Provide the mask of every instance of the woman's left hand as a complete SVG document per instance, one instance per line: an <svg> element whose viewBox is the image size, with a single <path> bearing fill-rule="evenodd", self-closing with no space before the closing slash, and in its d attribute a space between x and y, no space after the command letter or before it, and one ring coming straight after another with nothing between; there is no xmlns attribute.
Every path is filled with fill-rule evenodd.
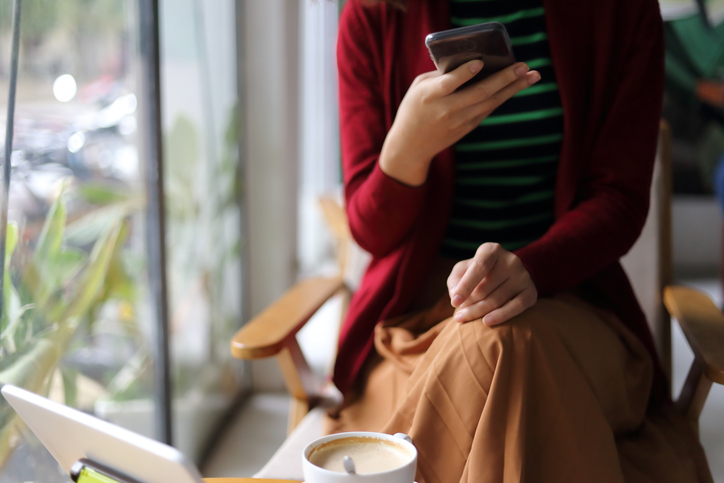
<svg viewBox="0 0 724 483"><path fill-rule="evenodd" d="M534 305L537 300L537 291L531 277L519 258L496 243L485 243L478 248L474 257L457 263L452 270L447 282L452 305L456 308L454 319L460 322L468 322L482 317L485 324L490 326L502 323L521 313L528 308Z"/></svg>

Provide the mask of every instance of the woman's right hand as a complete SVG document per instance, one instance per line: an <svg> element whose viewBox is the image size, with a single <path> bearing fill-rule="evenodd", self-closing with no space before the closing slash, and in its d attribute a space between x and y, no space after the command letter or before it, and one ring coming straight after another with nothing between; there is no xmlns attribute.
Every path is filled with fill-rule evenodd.
<svg viewBox="0 0 724 483"><path fill-rule="evenodd" d="M430 163L435 155L452 145L472 130L506 100L522 90L540 80L540 73L530 70L525 63L517 63L467 88L457 91L458 88L479 72L483 65L482 61L476 60L467 63L444 75L436 71L421 74L416 78L403 98L392 126L384 142L379 161L382 171L401 182L413 186L419 186L425 182Z"/></svg>

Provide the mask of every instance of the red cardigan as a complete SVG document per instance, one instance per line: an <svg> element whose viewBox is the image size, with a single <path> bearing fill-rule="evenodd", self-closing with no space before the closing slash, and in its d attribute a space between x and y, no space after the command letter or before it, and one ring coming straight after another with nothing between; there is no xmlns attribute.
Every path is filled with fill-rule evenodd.
<svg viewBox="0 0 724 483"><path fill-rule="evenodd" d="M582 291L590 301L613 311L639 336L657 360L649 328L618 259L629 250L639 235L646 219L663 93L664 62L661 18L656 0L543 0L549 41L564 113L564 133L555 194L555 222L542 238L516 252L531 275L541 297L572 289ZM373 255L371 263L351 302L340 338L333 382L345 393L373 347L373 330L377 321L405 313L438 253L451 209L454 171L453 149L443 151L433 159L426 183L419 187L405 186L381 172L378 155L403 96L417 75L435 69L423 42L428 33L450 28L447 0L409 0L404 12L382 4L368 5L362 0L348 0L341 15L337 51L338 61L342 152L346 205L351 231L358 244ZM659 370L657 378L659 388L663 380Z"/></svg>

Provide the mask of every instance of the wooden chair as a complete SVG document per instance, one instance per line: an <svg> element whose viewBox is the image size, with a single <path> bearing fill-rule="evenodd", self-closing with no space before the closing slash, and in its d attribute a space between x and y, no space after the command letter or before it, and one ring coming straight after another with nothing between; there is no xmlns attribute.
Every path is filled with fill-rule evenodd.
<svg viewBox="0 0 724 483"><path fill-rule="evenodd" d="M678 410L684 415L694 431L698 434L698 420L713 382L724 384L724 315L705 294L687 287L673 285L672 257L671 196L672 191L671 134L668 125L661 121L658 157L652 182L651 207L647 221L639 240L622 262L631 279L638 298L649 320L663 367L670 382L672 373L671 317L675 318L682 329L694 354L694 360L680 394L675 399Z"/></svg>
<svg viewBox="0 0 724 483"><path fill-rule="evenodd" d="M650 323L665 370L671 379L671 324L664 303L673 317L678 320L695 354L695 359L682 392L677 400L678 408L694 428L698 429L698 419L712 382L724 383L724 316L705 295L688 288L672 286L671 253L671 192L670 135L667 125L662 122L657 160L652 187L652 206L642 236L622 262L629 275ZM323 304L337 293L349 297L351 283L343 275L347 269L352 244L344 210L337 204L326 199L322 204L323 212L337 240L341 270L339 276L311 278L298 283L271 306L241 329L232 339L232 354L245 360L276 356L293 400L290 413L288 438L273 457L255 477L301 479L301 451L308 442L322 435L321 426L325 399L322 384L314 379L294 336Z"/></svg>
<svg viewBox="0 0 724 483"><path fill-rule="evenodd" d="M288 434L294 430L310 410L320 405L328 405L335 402L340 396L332 392L324 393L325 386L312 371L301 350L296 335L315 313L334 296L342 296L341 312L340 317L344 316L354 282L349 281L353 263L359 256L354 253L360 249L353 244L345 212L338 202L330 198L322 198L319 203L326 222L335 239L339 273L333 276L308 278L296 284L274 303L240 329L232 339L231 350L234 357L249 360L276 357L292 400L289 416Z"/></svg>

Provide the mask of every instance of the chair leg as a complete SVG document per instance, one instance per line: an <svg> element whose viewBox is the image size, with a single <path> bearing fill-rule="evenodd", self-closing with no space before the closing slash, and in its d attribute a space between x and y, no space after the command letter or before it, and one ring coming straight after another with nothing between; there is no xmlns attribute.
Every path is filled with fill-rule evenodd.
<svg viewBox="0 0 724 483"><path fill-rule="evenodd" d="M679 397L676 402L676 406L680 413L684 415L687 421L698 437L699 434L699 417L704 406L707 397L712 385L712 381L705 375L703 363L696 359L693 362Z"/></svg>
<svg viewBox="0 0 724 483"><path fill-rule="evenodd" d="M292 397L292 402L290 408L288 427L288 433L292 431L317 401L321 392L321 384L309 366L295 337L287 345L276 357L289 392Z"/></svg>
<svg viewBox="0 0 724 483"><path fill-rule="evenodd" d="M310 404L306 400L298 399L293 397L290 404L289 413L288 423L287 428L287 434L290 434L307 414L310 409Z"/></svg>

